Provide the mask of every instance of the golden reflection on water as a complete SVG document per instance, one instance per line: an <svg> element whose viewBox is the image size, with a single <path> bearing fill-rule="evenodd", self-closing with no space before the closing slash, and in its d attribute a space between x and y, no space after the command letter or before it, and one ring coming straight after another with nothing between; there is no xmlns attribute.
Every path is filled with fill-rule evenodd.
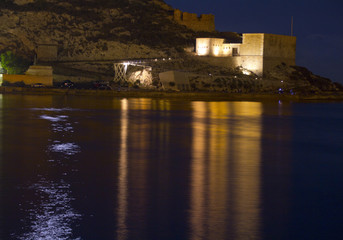
<svg viewBox="0 0 343 240"><path fill-rule="evenodd" d="M190 213L191 239L226 239L229 233L235 239L250 239L249 237L258 235L259 228L260 180L260 159L261 121L262 107L261 103L249 102L193 102L193 154L191 166L191 208Z"/></svg>
<svg viewBox="0 0 343 240"><path fill-rule="evenodd" d="M2 173L3 171L3 136L3 96L4 95L0 94L0 179L3 179ZM3 189L3 184L1 180L0 182L0 193L2 193ZM0 196L0 206L3 206L2 199ZM3 215L2 208L1 208L0 212L0 216L2 216ZM1 229L0 231L0 235L2 235Z"/></svg>
<svg viewBox="0 0 343 240"><path fill-rule="evenodd" d="M127 239L128 230L127 229L127 221L128 201L127 203L128 195L128 160L127 156L128 126L128 114L129 110L128 105L128 99L121 99L121 115L120 140L121 138L120 145L119 162L118 193L117 222L118 222L117 233L117 239L122 240Z"/></svg>
<svg viewBox="0 0 343 240"><path fill-rule="evenodd" d="M0 160L2 159L2 155L1 157L2 151L2 141L3 125L3 121L2 117L3 113L3 96L4 95L0 94ZM2 171L1 170L1 164L2 164L0 161L0 175Z"/></svg>

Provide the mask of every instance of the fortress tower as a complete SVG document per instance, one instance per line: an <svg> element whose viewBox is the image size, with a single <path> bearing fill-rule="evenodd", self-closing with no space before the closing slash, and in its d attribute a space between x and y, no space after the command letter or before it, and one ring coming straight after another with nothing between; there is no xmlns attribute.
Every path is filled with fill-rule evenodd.
<svg viewBox="0 0 343 240"><path fill-rule="evenodd" d="M226 43L225 39L217 38L196 38L196 53L200 58L198 59L217 65L231 68L242 67L260 76L267 72L272 70L276 66L283 63L291 66L295 65L296 55L296 37L292 36L281 35L260 33L244 33L242 43Z"/></svg>
<svg viewBox="0 0 343 240"><path fill-rule="evenodd" d="M174 11L174 15L173 19L178 23L185 26L190 29L197 31L211 32L215 31L215 18L213 14L201 14L199 18L198 15L194 13L189 13L180 11L179 9L175 9Z"/></svg>

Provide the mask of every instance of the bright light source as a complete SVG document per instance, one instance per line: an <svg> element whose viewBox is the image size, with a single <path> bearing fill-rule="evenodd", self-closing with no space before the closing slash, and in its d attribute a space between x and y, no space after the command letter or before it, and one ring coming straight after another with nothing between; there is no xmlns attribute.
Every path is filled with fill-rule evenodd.
<svg viewBox="0 0 343 240"><path fill-rule="evenodd" d="M224 47L223 52L224 55L227 56L229 55L229 48L228 47Z"/></svg>
<svg viewBox="0 0 343 240"><path fill-rule="evenodd" d="M200 56L203 56L208 54L208 50L206 46L204 45L200 45L197 50L197 54Z"/></svg>
<svg viewBox="0 0 343 240"><path fill-rule="evenodd" d="M214 55L217 56L218 56L220 52L220 48L218 47L214 47L213 52Z"/></svg>
<svg viewBox="0 0 343 240"><path fill-rule="evenodd" d="M251 73L251 72L245 69L243 69L242 72L244 75L250 75Z"/></svg>

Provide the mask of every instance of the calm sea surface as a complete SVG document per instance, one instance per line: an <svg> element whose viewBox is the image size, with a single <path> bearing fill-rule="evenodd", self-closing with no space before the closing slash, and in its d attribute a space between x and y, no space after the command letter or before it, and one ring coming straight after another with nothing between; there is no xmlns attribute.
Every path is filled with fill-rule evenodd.
<svg viewBox="0 0 343 240"><path fill-rule="evenodd" d="M235 102L215 102L148 99L124 99L93 97L0 95L0 239L41 240L47 239L132 240L239 240L340 239L343 235L343 103Z"/></svg>

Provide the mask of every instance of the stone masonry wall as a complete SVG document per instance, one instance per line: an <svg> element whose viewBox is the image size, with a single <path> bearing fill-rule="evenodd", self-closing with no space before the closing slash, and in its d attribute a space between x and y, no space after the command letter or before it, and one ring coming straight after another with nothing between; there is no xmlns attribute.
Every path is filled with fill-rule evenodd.
<svg viewBox="0 0 343 240"><path fill-rule="evenodd" d="M295 65L296 51L296 37L283 35L270 34L258 33L253 34L243 34L243 43L241 47L241 56L245 58L242 62L242 67L250 70L254 72L258 75L262 75L267 72L271 70L276 66L282 63L289 65Z"/></svg>
<svg viewBox="0 0 343 240"><path fill-rule="evenodd" d="M27 85L35 84L37 83L41 83L45 85L46 86L52 86L53 84L53 76L43 76L25 75L16 75L4 74L3 77L3 81L5 81L9 83L15 83L22 82Z"/></svg>
<svg viewBox="0 0 343 240"><path fill-rule="evenodd" d="M174 11L174 21L175 21L180 24L186 26L186 27L195 31L200 31L211 32L215 31L215 20L214 15L210 14L201 14L199 18L198 15L194 13L181 12L181 11L177 9L175 10Z"/></svg>
<svg viewBox="0 0 343 240"><path fill-rule="evenodd" d="M263 73L267 72L271 70L276 66L284 62L286 65L292 66L296 65L296 37L292 36L281 35L269 34L264 34L264 38L263 67Z"/></svg>

